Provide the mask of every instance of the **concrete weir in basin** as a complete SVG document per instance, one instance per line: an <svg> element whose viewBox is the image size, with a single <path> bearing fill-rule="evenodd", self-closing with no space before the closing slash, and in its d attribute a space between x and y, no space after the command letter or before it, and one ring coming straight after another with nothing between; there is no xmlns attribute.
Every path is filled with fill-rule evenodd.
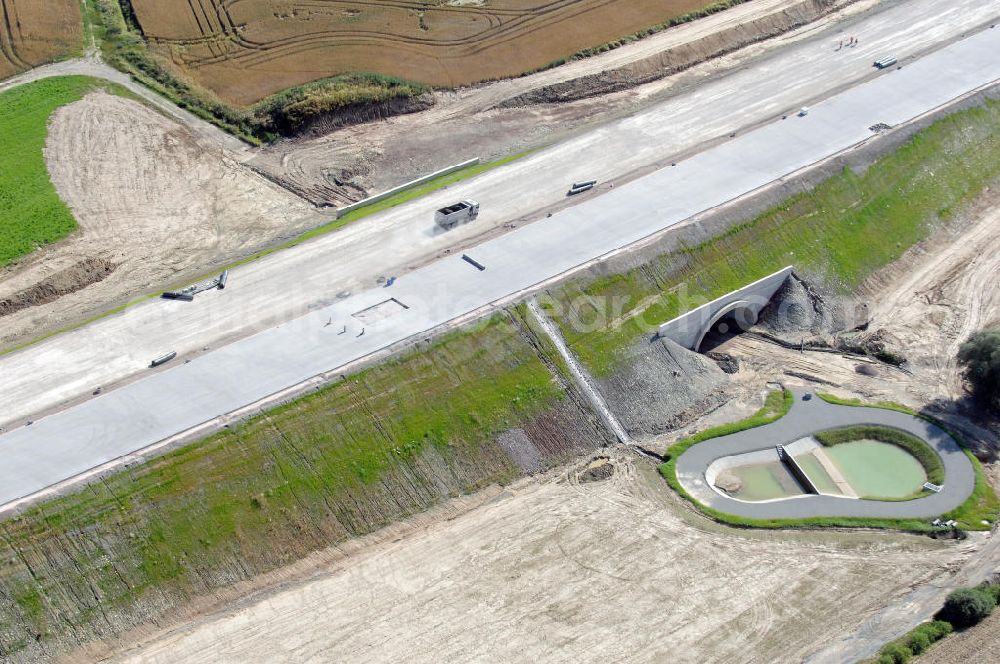
<svg viewBox="0 0 1000 664"><path fill-rule="evenodd" d="M669 338L684 347L695 351L699 350L706 335L715 324L729 316L733 318L737 327L744 331L756 323L758 315L785 281L792 273L794 267L789 266L698 307L667 322L660 326L656 336Z"/></svg>

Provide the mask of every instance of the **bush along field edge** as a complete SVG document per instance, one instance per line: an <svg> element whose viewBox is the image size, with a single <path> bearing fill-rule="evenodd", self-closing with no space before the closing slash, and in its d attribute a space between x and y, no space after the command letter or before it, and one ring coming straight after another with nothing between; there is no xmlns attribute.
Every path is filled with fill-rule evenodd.
<svg viewBox="0 0 1000 664"><path fill-rule="evenodd" d="M277 92L250 106L242 107L224 102L213 92L178 73L160 56L148 50L141 27L126 0L86 0L85 26L93 40L99 42L105 60L179 106L251 144L260 145L284 136L297 136L315 129L326 131L345 125L423 110L433 105L432 87L420 83L374 72L349 72ZM510 76L514 78L554 68L567 62L600 54L681 24L694 21L744 3L749 0L719 0L701 9L689 12L598 46L586 48L534 70ZM497 79L484 79L481 84Z"/></svg>
<svg viewBox="0 0 1000 664"><path fill-rule="evenodd" d="M415 82L369 72L353 72L319 80L274 94L246 108L224 103L215 94L175 73L161 58L148 50L140 27L131 12L123 12L123 7L131 6L116 0L85 0L87 4L87 21L93 38L100 43L103 58L110 65L129 74L136 80L182 108L253 145L261 145L279 138L308 132L316 122L325 122L328 126L376 119L401 112L423 110L432 104L429 87Z"/></svg>
<svg viewBox="0 0 1000 664"><path fill-rule="evenodd" d="M949 593L942 607L935 615L933 620L924 622L900 637L883 646L874 657L859 664L903 664L926 652L935 644L957 631L972 628L991 615L1000 602L1000 583L995 580L975 586L958 588Z"/></svg>

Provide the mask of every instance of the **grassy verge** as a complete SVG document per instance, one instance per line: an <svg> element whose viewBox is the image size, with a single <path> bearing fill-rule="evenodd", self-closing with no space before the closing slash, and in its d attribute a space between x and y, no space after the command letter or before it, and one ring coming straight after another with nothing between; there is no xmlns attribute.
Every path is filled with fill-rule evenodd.
<svg viewBox="0 0 1000 664"><path fill-rule="evenodd" d="M944 519L952 519L958 522L960 527L967 530L989 530L1000 514L1000 500L990 485L980 462L961 436L941 421L900 404L886 401L871 403L866 403L858 399L843 398L829 393L817 391L816 395L825 401L838 405L862 407L873 407L897 411L923 419L939 427L951 436L962 449L972 464L975 472L975 483L973 493L961 506L943 515Z"/></svg>
<svg viewBox="0 0 1000 664"><path fill-rule="evenodd" d="M821 517L802 519L755 519L736 516L705 506L688 493L680 483L676 474L676 461L681 454L693 445L704 441L773 422L783 416L791 406L792 400L791 393L787 391L783 396L781 392L772 392L763 408L748 419L708 429L672 445L665 453L665 461L659 468L659 472L675 491L708 517L718 522L739 527L768 528L790 528L835 527L891 529L913 532L928 532L933 529L925 519L887 519L852 517ZM981 468L976 460L977 475L976 489L961 507L952 512L942 516L955 519L967 530L981 530L990 528L979 523L978 515L986 514L991 509L989 520L995 519L997 510L989 506L1000 508L996 497L985 482ZM778 406L781 399L788 405ZM980 476L985 484L980 486Z"/></svg>
<svg viewBox="0 0 1000 664"><path fill-rule="evenodd" d="M91 32L100 42L104 59L113 66L132 75L135 79L180 107L252 144L258 145L275 139L280 135L292 135L308 125L311 120L328 114L351 110L364 110L397 101L415 98L430 90L421 84L372 73L352 73L320 80L274 94L247 108L224 102L212 92L177 73L168 60L150 51L133 15L123 13L122 4L115 0L87 0L86 16L94 25Z"/></svg>
<svg viewBox="0 0 1000 664"><path fill-rule="evenodd" d="M93 89L103 89L121 95L124 90L111 84L83 76L67 76L45 79L15 87L0 94L0 170L0 266L4 266L44 245L54 243L70 234L77 226L75 219L52 185L43 154L49 119L58 108L78 100Z"/></svg>
<svg viewBox="0 0 1000 664"><path fill-rule="evenodd" d="M454 172L443 175L424 183L402 191L390 197L353 210L345 214L332 223L337 223L336 228L357 220L410 201L453 184L515 161L536 152L539 148L533 148L492 161L472 165Z"/></svg>
<svg viewBox="0 0 1000 664"><path fill-rule="evenodd" d="M830 287L849 292L880 267L890 264L1000 178L1000 102L990 100L980 107L956 113L933 124L861 174L845 171L710 240L666 254L628 272L573 282L548 294L559 304L552 312L571 348L596 377L607 377L629 359L629 348L659 325L693 307L741 287L791 263L802 273L821 276ZM577 321L597 321L601 324L579 325Z"/></svg>
<svg viewBox="0 0 1000 664"><path fill-rule="evenodd" d="M395 518L426 508L447 494L473 490L487 483L508 481L520 473L496 438L509 429L528 431L550 460L576 445L586 446L584 428L568 434L584 417L566 396L558 376L512 317L499 316L468 331L454 332L425 347L365 371L193 444L94 483L70 495L44 503L14 519L0 522L0 653L16 651L5 635L13 634L11 624L28 625L43 640L74 625L103 624L110 614L113 624L127 624L129 614L144 620L146 607L181 601L294 561L352 535L368 532Z"/></svg>
<svg viewBox="0 0 1000 664"><path fill-rule="evenodd" d="M787 390L773 390L769 392L761 409L746 419L713 427L678 441L668 448L665 454L666 461L664 465L672 468L677 458L685 451L694 445L710 439L728 435L749 429L769 424L783 417L790 409L794 401L794 396L792 392Z"/></svg>
<svg viewBox="0 0 1000 664"><path fill-rule="evenodd" d="M874 440L894 445L903 449L913 456L923 467L929 482L940 485L944 483L944 468L942 460L932 448L919 438L900 430L889 427L874 425L858 425L827 430L817 433L812 436L826 447L864 439ZM923 495L919 492L916 496Z"/></svg>
<svg viewBox="0 0 1000 664"><path fill-rule="evenodd" d="M837 405L865 407L875 407L904 413L912 415L917 415L916 411L897 403L888 401L883 401L867 403L857 398L846 398L837 396L830 393L819 391L815 391L816 396L829 403Z"/></svg>

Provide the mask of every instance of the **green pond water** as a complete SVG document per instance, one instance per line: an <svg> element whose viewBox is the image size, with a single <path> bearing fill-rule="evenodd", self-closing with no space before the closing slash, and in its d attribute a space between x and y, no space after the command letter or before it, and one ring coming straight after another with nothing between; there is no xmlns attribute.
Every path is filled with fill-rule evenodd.
<svg viewBox="0 0 1000 664"><path fill-rule="evenodd" d="M802 454L795 457L796 461L816 487L820 493L836 495L842 494L833 480L816 457L811 452L806 454Z"/></svg>
<svg viewBox="0 0 1000 664"><path fill-rule="evenodd" d="M859 440L824 448L827 454L859 496L868 497L902 498L910 495L919 490L926 479L926 475L920 463L910 454L898 446L874 440Z"/></svg>
<svg viewBox="0 0 1000 664"><path fill-rule="evenodd" d="M779 461L753 464L732 468L727 471L736 476L742 483L741 489L732 494L735 498L750 501L760 501L799 495L803 492L789 472Z"/></svg>

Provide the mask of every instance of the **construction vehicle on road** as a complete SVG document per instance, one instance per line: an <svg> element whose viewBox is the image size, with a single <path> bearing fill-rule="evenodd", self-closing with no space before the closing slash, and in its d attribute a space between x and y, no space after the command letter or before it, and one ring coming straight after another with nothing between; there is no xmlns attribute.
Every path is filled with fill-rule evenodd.
<svg viewBox="0 0 1000 664"><path fill-rule="evenodd" d="M471 222L478 216L479 210L479 203L473 200L467 199L455 204L437 210L435 214L435 223L441 228L445 230L449 230L460 224Z"/></svg>

